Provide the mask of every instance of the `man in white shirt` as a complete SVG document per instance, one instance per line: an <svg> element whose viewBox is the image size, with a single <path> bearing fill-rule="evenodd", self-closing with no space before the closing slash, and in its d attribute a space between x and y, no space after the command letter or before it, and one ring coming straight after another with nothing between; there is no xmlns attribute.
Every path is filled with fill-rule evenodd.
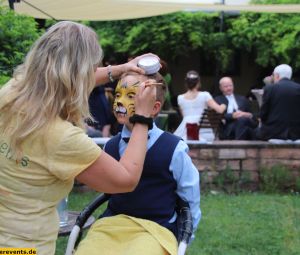
<svg viewBox="0 0 300 255"><path fill-rule="evenodd" d="M256 119L253 115L251 111L249 102L245 97L240 95L234 94L234 85L231 77L222 77L219 82L219 87L223 95L217 96L215 99L216 102L220 104L227 104L227 111L225 114L225 122L222 127L220 135L220 139L229 140L229 139L240 140L251 140L253 136L253 131L258 123Z"/></svg>

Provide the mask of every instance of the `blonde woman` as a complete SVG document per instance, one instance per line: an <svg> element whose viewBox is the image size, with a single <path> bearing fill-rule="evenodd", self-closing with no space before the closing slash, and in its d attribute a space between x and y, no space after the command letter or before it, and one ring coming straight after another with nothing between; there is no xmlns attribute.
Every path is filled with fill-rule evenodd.
<svg viewBox="0 0 300 255"><path fill-rule="evenodd" d="M102 68L97 67L102 58L102 52L95 32L83 25L66 21L55 24L35 43L26 58L24 64L19 67L14 78L0 90L0 234L0 247L35 247L39 255L50 255L55 253L55 243L59 228L56 204L71 191L75 178L81 182L98 191L110 193L116 193L132 191L136 186L140 178L146 151L148 126L144 123L137 122L134 126L129 144L122 158L118 162L103 151L87 136L82 128L84 118L89 117L88 98L95 84L103 84L127 71L144 72L137 67L138 57L123 65L113 66ZM142 85L136 97L136 114L149 117L155 102L155 87Z"/></svg>

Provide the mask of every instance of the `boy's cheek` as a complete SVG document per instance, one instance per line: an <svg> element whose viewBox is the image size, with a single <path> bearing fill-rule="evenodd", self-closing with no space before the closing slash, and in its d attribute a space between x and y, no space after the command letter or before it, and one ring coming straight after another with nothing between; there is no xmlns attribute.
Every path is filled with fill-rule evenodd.
<svg viewBox="0 0 300 255"><path fill-rule="evenodd" d="M135 112L135 108L129 108L128 110L127 108L127 113L128 117L129 117L133 116Z"/></svg>

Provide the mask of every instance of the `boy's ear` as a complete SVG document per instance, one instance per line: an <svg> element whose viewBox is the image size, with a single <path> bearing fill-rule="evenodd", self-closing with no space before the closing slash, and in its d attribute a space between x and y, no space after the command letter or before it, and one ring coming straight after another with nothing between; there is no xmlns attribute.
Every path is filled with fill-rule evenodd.
<svg viewBox="0 0 300 255"><path fill-rule="evenodd" d="M156 101L153 107L152 114L153 116L157 116L161 110L162 105L161 102L157 101Z"/></svg>

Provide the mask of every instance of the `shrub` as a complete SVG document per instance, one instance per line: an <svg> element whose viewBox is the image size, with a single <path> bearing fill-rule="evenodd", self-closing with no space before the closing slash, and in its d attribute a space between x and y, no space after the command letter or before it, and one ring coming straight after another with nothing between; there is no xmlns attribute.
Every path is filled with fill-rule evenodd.
<svg viewBox="0 0 300 255"><path fill-rule="evenodd" d="M228 166L226 166L225 170L219 172L218 177L217 175L214 179L214 181L219 189L221 189L227 193L231 194L232 193L239 193L240 191L240 185L239 178L233 170Z"/></svg>
<svg viewBox="0 0 300 255"><path fill-rule="evenodd" d="M298 177L297 179L296 177L295 186L295 190L296 192L300 192L300 177Z"/></svg>
<svg viewBox="0 0 300 255"><path fill-rule="evenodd" d="M291 173L287 167L282 165L276 165L269 168L262 168L260 172L260 189L265 192L268 193L274 193L286 191L286 189L291 187L292 185L291 181L292 179Z"/></svg>

